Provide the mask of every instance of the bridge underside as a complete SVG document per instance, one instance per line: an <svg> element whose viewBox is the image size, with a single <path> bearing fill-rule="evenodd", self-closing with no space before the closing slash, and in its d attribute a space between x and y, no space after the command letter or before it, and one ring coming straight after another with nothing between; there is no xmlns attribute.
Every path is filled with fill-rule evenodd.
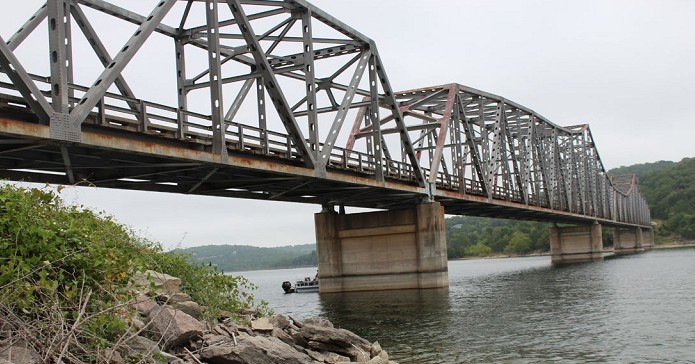
<svg viewBox="0 0 695 364"><path fill-rule="evenodd" d="M378 181L366 170L362 175L353 168L342 166L328 169L326 177L316 177L315 171L286 157L280 149L266 154L255 150L253 143L227 145L229 157L225 160L210 152L211 144L170 138L160 132L144 133L140 131L98 124L94 114L83 126L81 143L60 142L49 137L49 127L38 123L33 115L3 107L0 114L0 178L19 181L73 185L251 199L307 203L311 204L395 210L409 208L427 199L428 192L414 182L407 183L408 176L400 176L396 173L383 181ZM605 225L632 226L628 224L509 201L492 200L485 196L441 190L437 190L434 197L444 208L445 214L503 218L574 224L584 224L597 221Z"/></svg>

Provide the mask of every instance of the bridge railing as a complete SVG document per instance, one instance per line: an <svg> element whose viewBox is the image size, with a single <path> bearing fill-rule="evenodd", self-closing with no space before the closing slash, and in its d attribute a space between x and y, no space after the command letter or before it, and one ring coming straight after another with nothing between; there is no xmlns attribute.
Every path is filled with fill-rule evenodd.
<svg viewBox="0 0 695 364"><path fill-rule="evenodd" d="M174 107L112 93L105 93L86 122L101 126L173 139L182 140L208 145L212 145L212 116L188 110L181 110ZM605 197L605 206L587 213L577 201L570 204L560 198L549 199L547 191L543 189L523 194L519 189L496 185L488 192L482 182L468 178L461 179L455 174L438 171L435 180L438 189L461 192L468 195L491 196L496 199L575 213L581 213L622 222L640 223L649 219L648 212L643 216L636 213L641 205L647 206L643 197L636 194L618 191ZM225 139L228 150L250 153L295 161L300 158L288 135L240 123L225 121ZM385 179L416 183L416 173L410 163L384 158L378 163L373 155L360 151L334 147L329 158L328 168L362 174L366 176L376 176L380 167ZM30 109L13 84L0 81L0 88L5 90L0 97L6 106L30 113ZM73 104L79 101L81 94L87 92L87 87L70 84L72 94L69 100ZM32 79L48 86L48 78L31 74ZM428 177L432 171L423 167L423 174ZM42 90L47 97L50 91Z"/></svg>

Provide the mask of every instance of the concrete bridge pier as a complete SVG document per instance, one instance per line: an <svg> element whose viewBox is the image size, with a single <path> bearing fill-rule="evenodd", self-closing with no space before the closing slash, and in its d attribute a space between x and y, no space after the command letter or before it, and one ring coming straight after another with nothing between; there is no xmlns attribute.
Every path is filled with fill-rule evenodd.
<svg viewBox="0 0 695 364"><path fill-rule="evenodd" d="M642 246L645 250L649 250L653 249L655 244L654 233L654 229L652 228L641 228L642 236Z"/></svg>
<svg viewBox="0 0 695 364"><path fill-rule="evenodd" d="M602 228L600 224L596 223L590 225L563 227L550 227L551 262L555 264L582 262L602 259L602 251L603 247L602 234Z"/></svg>
<svg viewBox="0 0 695 364"><path fill-rule="evenodd" d="M642 233L640 227L636 227L632 228L615 228L613 233L614 237L614 253L617 255L633 254L642 251Z"/></svg>
<svg viewBox="0 0 695 364"><path fill-rule="evenodd" d="M635 228L614 228L614 253L617 255L632 254L653 248L654 244L654 240L653 229L651 228L633 227Z"/></svg>
<svg viewBox="0 0 695 364"><path fill-rule="evenodd" d="M444 208L438 203L422 203L411 209L350 214L345 214L328 211L315 214L315 225L317 244L318 265L321 293L379 290L436 288L448 286L447 249L444 216Z"/></svg>

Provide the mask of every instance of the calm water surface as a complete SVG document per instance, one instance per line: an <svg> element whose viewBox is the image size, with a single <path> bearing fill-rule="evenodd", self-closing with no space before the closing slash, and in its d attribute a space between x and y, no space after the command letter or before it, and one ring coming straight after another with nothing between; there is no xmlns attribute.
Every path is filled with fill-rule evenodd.
<svg viewBox="0 0 695 364"><path fill-rule="evenodd" d="M695 249L653 251L643 254L563 267L553 267L547 257L454 261L449 262L450 289L324 294L282 294L281 282L315 275L316 269L301 269L247 272L241 273L260 286L255 297L267 300L277 313L289 314L299 319L314 316L327 318L337 326L349 329L372 341L378 340L394 359L403 364L468 363L475 362L532 363L695 363Z"/></svg>

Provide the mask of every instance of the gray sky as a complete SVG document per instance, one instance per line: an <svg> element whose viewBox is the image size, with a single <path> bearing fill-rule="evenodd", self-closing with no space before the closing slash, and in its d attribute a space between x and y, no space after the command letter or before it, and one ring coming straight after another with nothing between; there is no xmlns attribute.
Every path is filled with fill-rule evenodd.
<svg viewBox="0 0 695 364"><path fill-rule="evenodd" d="M607 169L638 163L680 159L695 156L695 121L691 110L695 92L695 1L683 0L592 0L570 1L542 0L527 1L407 0L315 0L314 4L376 41L393 89L400 90L450 83L459 83L499 95L528 107L559 125L590 124L600 154ZM167 247L212 244L247 244L259 246L271 246L314 242L313 214L321 207L286 203L83 188L70 188L63 191L65 200L107 212L147 237L161 242ZM12 1L0 15L0 34L6 40L43 2L35 0ZM133 32L129 27L125 30L100 33L118 46ZM152 4L134 0L113 1L148 12ZM17 53L47 64L48 56L20 48ZM138 95L159 93L159 89L146 83L138 86ZM163 63L172 58L171 47L166 47ZM159 60L154 52L149 67L157 67ZM89 84L94 76L85 74ZM173 76L164 82L175 83Z"/></svg>

